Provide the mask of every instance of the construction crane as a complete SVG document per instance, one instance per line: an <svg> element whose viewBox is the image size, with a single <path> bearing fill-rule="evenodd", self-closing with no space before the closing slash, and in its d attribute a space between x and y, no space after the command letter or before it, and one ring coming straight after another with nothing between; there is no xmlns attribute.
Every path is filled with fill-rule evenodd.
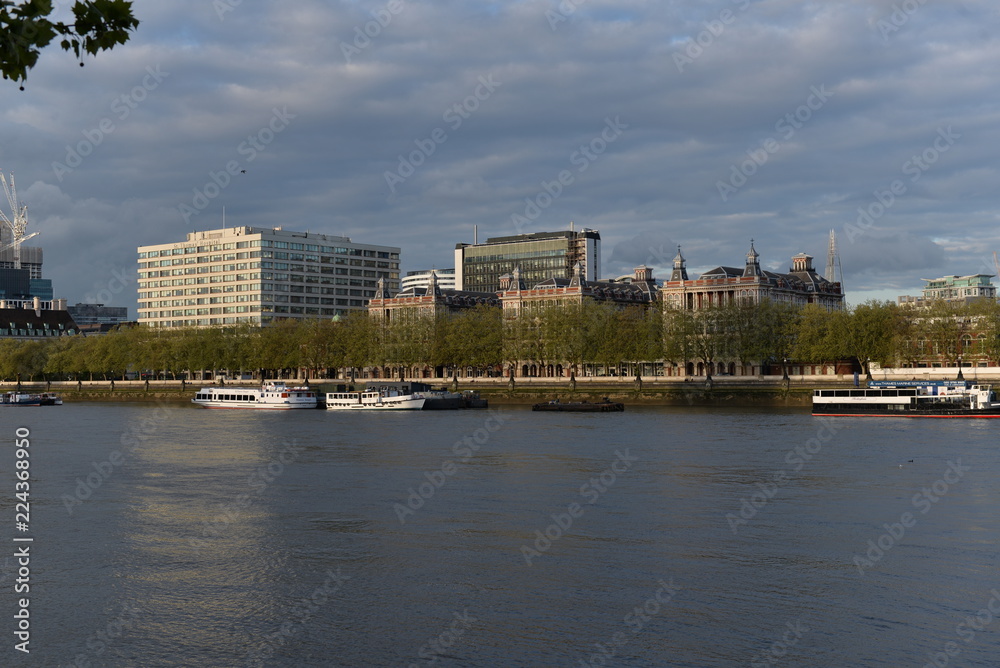
<svg viewBox="0 0 1000 668"><path fill-rule="evenodd" d="M39 234L38 232L26 234L27 224L27 205L19 205L17 198L13 174L11 174L9 182L0 169L0 180L14 219L9 218L4 212L0 210L0 220L10 231L11 239L9 243L0 247L0 252L13 248L14 269L21 269L21 245L28 240Z"/></svg>

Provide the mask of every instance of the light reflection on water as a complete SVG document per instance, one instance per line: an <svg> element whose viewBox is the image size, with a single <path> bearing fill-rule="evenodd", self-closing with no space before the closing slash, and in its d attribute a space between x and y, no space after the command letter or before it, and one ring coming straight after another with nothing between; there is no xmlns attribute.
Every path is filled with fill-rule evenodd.
<svg viewBox="0 0 1000 668"><path fill-rule="evenodd" d="M245 665L313 666L426 665L580 665L621 633L610 665L702 666L748 664L779 641L791 622L809 628L782 659L789 665L922 665L948 641L961 641L961 665L995 665L999 625L986 627L969 643L956 636L955 625L989 603L991 588L999 588L996 440L987 421L844 419L828 442L797 472L787 462L788 453L815 437L822 424L803 412L759 409L630 408L625 414L538 414L515 407L466 462L452 446L483 428L489 413L479 411L340 415L316 411L277 413L175 408L70 515L62 498L121 446L121 437L157 409L137 404L69 404L32 413L35 530L34 657L13 657L16 665L71 665L76 657L106 666ZM851 560L909 510L918 520L863 576ZM972 469L923 515L915 510L911 497L939 479L956 457ZM726 520L781 470L787 478L734 534ZM609 469L621 450L638 459L589 503L583 489ZM630 613L653 597L663 579L680 589L636 630ZM522 547L536 548L536 530L553 537L528 567ZM582 512L564 529L555 525L576 502ZM337 572L348 579L325 595L324 585ZM414 492L416 510L399 516ZM419 497L421 485L430 482L434 493ZM476 621L456 627L461 614Z"/></svg>

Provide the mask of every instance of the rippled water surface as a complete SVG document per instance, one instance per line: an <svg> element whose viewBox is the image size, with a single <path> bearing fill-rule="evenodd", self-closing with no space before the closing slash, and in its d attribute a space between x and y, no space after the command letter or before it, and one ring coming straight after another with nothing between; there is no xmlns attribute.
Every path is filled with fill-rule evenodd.
<svg viewBox="0 0 1000 668"><path fill-rule="evenodd" d="M16 426L31 430L31 655L13 650L16 563L3 561L3 666L716 666L747 665L842 666L1000 666L1000 604L1000 423L988 420L841 419L827 423L798 410L633 408L622 414L533 413L527 410L380 413L214 411L180 405L70 404L58 408L0 408L5 442L12 446ZM0 449L4 520L0 539L14 546L14 452Z"/></svg>

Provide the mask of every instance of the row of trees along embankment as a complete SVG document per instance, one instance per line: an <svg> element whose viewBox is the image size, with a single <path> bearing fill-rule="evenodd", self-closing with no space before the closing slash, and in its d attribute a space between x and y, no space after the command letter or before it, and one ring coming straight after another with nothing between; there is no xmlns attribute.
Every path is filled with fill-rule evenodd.
<svg viewBox="0 0 1000 668"><path fill-rule="evenodd" d="M395 368L472 369L497 373L526 362L560 365L579 374L586 365L609 370L626 363L659 362L684 366L685 362L779 364L787 358L797 364L817 364L852 358L892 366L938 362L947 366L962 354L967 362L1000 359L1000 309L995 302L985 300L971 304L936 303L925 309L902 308L890 302L867 302L843 311L830 312L811 305L800 309L772 302L727 305L691 311L631 306L624 309L593 301L570 307L533 306L515 319L504 321L499 309L484 307L437 317L398 317L384 322L358 312L336 322L328 320L284 320L267 327L241 326L199 329L158 329L126 326L100 336L61 337L37 341L0 339L0 378L30 380L80 378L101 379L124 378L126 373L146 370L177 375L221 370L278 376L306 369L313 377L336 369Z"/></svg>

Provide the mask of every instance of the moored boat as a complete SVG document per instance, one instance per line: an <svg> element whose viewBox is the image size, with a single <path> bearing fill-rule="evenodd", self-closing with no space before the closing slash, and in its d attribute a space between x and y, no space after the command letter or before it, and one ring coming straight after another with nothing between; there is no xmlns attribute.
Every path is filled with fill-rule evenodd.
<svg viewBox="0 0 1000 668"><path fill-rule="evenodd" d="M260 409L283 410L313 408L317 408L317 393L309 386L288 386L284 383L272 382L258 388L228 387L227 386L202 388L191 402L209 408L248 409Z"/></svg>
<svg viewBox="0 0 1000 668"><path fill-rule="evenodd" d="M18 391L13 391L0 394L0 405L15 406L37 406L41 405L41 399L39 395L26 393Z"/></svg>
<svg viewBox="0 0 1000 668"><path fill-rule="evenodd" d="M955 418L960 417L1000 418L1000 406L995 393L989 385L972 384L966 381L870 381L867 388L835 389L814 389L811 414L819 416L927 417Z"/></svg>
<svg viewBox="0 0 1000 668"><path fill-rule="evenodd" d="M548 402L533 404L532 411L570 412L624 412L624 404L617 402L612 402L605 398L602 402L591 403L587 401L577 402L562 402L557 399Z"/></svg>
<svg viewBox="0 0 1000 668"><path fill-rule="evenodd" d="M390 390L373 390L361 392L334 392L326 394L325 401L327 410L422 410L426 399L420 394L403 394Z"/></svg>

